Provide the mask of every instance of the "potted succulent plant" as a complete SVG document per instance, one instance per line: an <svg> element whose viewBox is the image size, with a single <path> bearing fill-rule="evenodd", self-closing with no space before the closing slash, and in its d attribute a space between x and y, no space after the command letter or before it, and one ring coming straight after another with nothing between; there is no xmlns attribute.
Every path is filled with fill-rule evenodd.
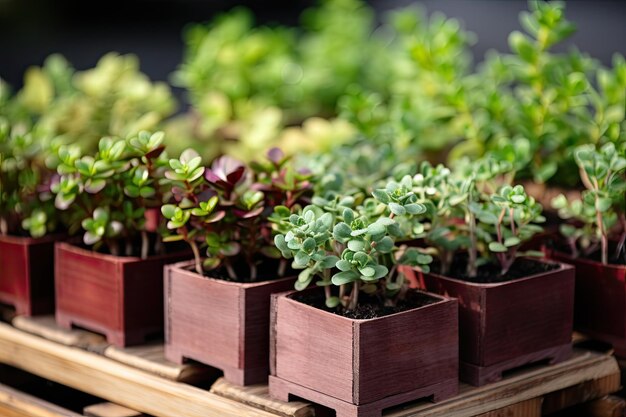
<svg viewBox="0 0 626 417"><path fill-rule="evenodd" d="M330 199L319 197L313 199L314 204L294 213L281 209L276 210L275 221L280 232L275 238L276 246L287 260L293 258L293 268L301 269L296 285L296 290L303 290L315 281L316 288L276 295L273 300L271 322L272 342L270 395L286 402L294 396L336 409L337 416L380 415L382 409L420 398L429 397L439 402L458 393L458 313L456 300L411 289L398 267L404 264L427 270L432 257L417 249L395 244L405 236L402 225L411 220L416 228L427 207L415 202L417 196L397 183L390 182L384 192L377 192L378 201L372 198L336 197Z"/></svg>
<svg viewBox="0 0 626 417"><path fill-rule="evenodd" d="M531 257L542 255L533 251L522 251L520 247L542 228L535 223L542 223L541 206L526 194L522 186L497 185L495 173L502 173L498 161L483 160L475 164L471 175L450 174L445 170L446 175L430 175L439 169L424 165L421 173L406 181L406 186L420 196L427 195L432 204L429 208L434 214L427 230L420 235L434 248L437 260L430 272L417 271L413 283L430 291L458 298L460 307L460 379L475 385L480 385L500 379L504 371L534 362L546 360L557 362L568 358L572 351L571 342L574 288L574 272L571 266Z"/></svg>
<svg viewBox="0 0 626 417"><path fill-rule="evenodd" d="M57 140L52 139L39 128L28 129L21 125L10 125L5 119L0 119L0 302L13 306L17 314L28 315L52 313L54 309L54 281L53 277L54 241L61 237L62 226L50 192L50 185L55 176L55 171L46 164L54 164L48 159Z"/></svg>
<svg viewBox="0 0 626 417"><path fill-rule="evenodd" d="M613 344L616 354L622 356L626 355L626 251L624 247L626 236L625 192L626 188L624 173L626 166L626 159L611 142L597 150L593 145L584 145L576 149L575 158L580 170L581 179L586 188L580 199L569 201L563 194L552 201L553 207L558 210L560 216L568 222L561 225L560 229L562 236L554 247L548 249L548 253L555 259L576 265L575 327L593 337Z"/></svg>
<svg viewBox="0 0 626 417"><path fill-rule="evenodd" d="M214 161L210 168L203 167L199 156L193 151L185 151L179 159L169 160L170 170L166 172L166 181L175 197L176 204L164 205L161 212L168 220L167 228L172 232L163 239L167 241L185 240L193 250L194 260L166 267L165 286L166 314L166 358L178 363L191 359L221 369L226 379L235 384L248 385L266 381L268 373L270 294L292 288L294 280L285 260L280 261L280 254L273 244L272 223L268 220L276 206L288 212L290 208L298 207L310 187L309 174L297 171L277 148L268 153L268 160L248 166L230 157L224 156Z"/></svg>
<svg viewBox="0 0 626 417"><path fill-rule="evenodd" d="M52 186L56 207L68 213L71 234L82 228L82 241L57 243L55 249L56 320L63 327L79 326L104 334L110 343L121 346L142 343L149 337L163 332L163 264L186 258L187 252L167 250L156 233L150 233L150 224L146 218L146 211L160 207L162 196L157 182L162 175L165 161L162 133L141 132L124 140L104 138L99 142L99 150L95 157L83 155L76 146L62 146L58 152L60 181Z"/></svg>

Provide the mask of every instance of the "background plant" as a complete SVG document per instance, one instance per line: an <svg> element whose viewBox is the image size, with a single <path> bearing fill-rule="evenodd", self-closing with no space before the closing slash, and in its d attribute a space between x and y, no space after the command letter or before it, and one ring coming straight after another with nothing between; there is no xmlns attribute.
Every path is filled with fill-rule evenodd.
<svg viewBox="0 0 626 417"><path fill-rule="evenodd" d="M41 237L62 227L61 217L54 206L54 202L50 190L50 186L56 179L54 166L56 161L51 155L56 147L60 146L60 140L50 136L40 130L30 129L24 125L17 124L11 125L6 119L0 118L0 234L22 235L26 233L35 238Z"/></svg>

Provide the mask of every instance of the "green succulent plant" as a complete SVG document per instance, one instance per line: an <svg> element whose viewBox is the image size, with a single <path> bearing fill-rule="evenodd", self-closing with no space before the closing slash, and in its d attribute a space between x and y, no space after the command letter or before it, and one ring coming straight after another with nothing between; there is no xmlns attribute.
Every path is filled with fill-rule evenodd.
<svg viewBox="0 0 626 417"><path fill-rule="evenodd" d="M405 186L407 180L403 179L404 184L391 181L384 189L376 190L373 197L367 197L359 204L354 196L337 196L331 200L319 197L313 199L314 204L295 212L282 207L276 209L273 217L278 232L274 241L284 258L293 260L292 267L301 270L295 289L304 289L315 280L316 285L324 287L327 307L334 308L339 306L346 310L353 310L357 307L360 293L376 294L392 304L403 298L408 288L403 274L398 273L398 265L410 265L427 270L432 257L417 249L398 244L405 236L398 222L400 218L418 222L414 218L426 212L426 206L416 203L417 197ZM331 289L333 285L339 289L335 292Z"/></svg>
<svg viewBox="0 0 626 417"><path fill-rule="evenodd" d="M607 264L609 260L609 239L613 229L617 229L619 236L614 257L617 259L623 252L626 239L626 221L624 193L626 192L626 181L624 174L626 167L626 159L612 143L607 143L598 149L593 145L583 145L575 149L575 158L580 171L581 180L585 187L580 200L568 201L564 195L560 195L552 201L552 205L563 219L575 221L571 224L565 223L560 226L560 230L568 243L573 257L578 257L580 252L587 257L600 248L602 263Z"/></svg>
<svg viewBox="0 0 626 417"><path fill-rule="evenodd" d="M133 243L140 238L141 246L139 255L143 260L149 256L151 247L148 232L153 231L148 229L146 218L146 210L158 210L165 198L159 182L163 178L166 161L163 142L165 137L162 132L151 133L142 131L125 139L105 137L100 140L97 153L93 156L83 153L77 145L63 145L58 150L58 163L57 171L60 176L59 180L50 188L55 195L54 201L57 208L66 212L70 220L70 233L77 233L79 228L83 228L83 243L97 250L104 246L113 255L133 255ZM152 252L158 252L160 243L157 239ZM124 249L120 248L120 242L125 244Z"/></svg>
<svg viewBox="0 0 626 417"><path fill-rule="evenodd" d="M208 168L201 165L201 157L193 151L186 151L180 157L169 161L170 170L165 173L166 178L163 182L174 196L174 203L164 205L160 211L168 221L165 241L183 240L189 244L194 253L196 273L203 274L207 271L223 268L230 279L238 281L258 281L259 277L258 267L268 260L280 258L273 244L270 217L275 207L291 208L299 206L310 187L309 173L296 171L289 159L279 149L272 149L265 160L247 165L229 156L218 157ZM242 262L247 265L248 271L238 273L234 266ZM286 263L280 263L277 273L282 277L286 270ZM201 249L205 250L206 257L201 254Z"/></svg>

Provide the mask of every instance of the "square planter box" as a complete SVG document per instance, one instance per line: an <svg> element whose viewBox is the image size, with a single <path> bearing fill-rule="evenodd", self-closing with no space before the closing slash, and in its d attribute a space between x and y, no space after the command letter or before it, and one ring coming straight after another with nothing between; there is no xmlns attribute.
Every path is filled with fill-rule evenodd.
<svg viewBox="0 0 626 417"><path fill-rule="evenodd" d="M125 346L144 343L148 337L163 333L163 266L189 257L188 251L156 256L143 260L137 257L122 257L94 252L69 243L56 243L55 248L55 282L57 302L56 311L56 322L63 327L79 326L105 335L109 343L119 346Z"/></svg>
<svg viewBox="0 0 626 417"><path fill-rule="evenodd" d="M416 276L409 279L419 282L419 287L459 299L460 355L460 372L462 380L477 386L500 380L503 372L525 365L546 360L555 363L568 359L572 352L571 339L573 327L574 289L574 267L559 263L557 269L518 279L497 283L473 283L432 273L425 274L411 270Z"/></svg>
<svg viewBox="0 0 626 417"><path fill-rule="evenodd" d="M626 357L626 265L604 265L600 262L581 258L573 258L565 253L548 251L549 256L556 260L574 265L576 270L576 287L574 325L576 329L598 340L612 344L616 355L622 357Z"/></svg>
<svg viewBox="0 0 626 417"><path fill-rule="evenodd" d="M26 237L0 236L0 302L13 306L19 315L26 315L49 314L54 312L54 242L62 237L58 235L35 239Z"/></svg>
<svg viewBox="0 0 626 417"><path fill-rule="evenodd" d="M167 359L180 364L186 359L191 359L222 370L226 379L234 384L247 385L267 382L269 371L269 338L270 298L272 293L285 291L293 288L295 278L286 278L275 280L250 283L238 283L202 276L193 271L193 261L166 266L165 271L166 335L165 355Z"/></svg>
<svg viewBox="0 0 626 417"><path fill-rule="evenodd" d="M270 395L284 402L297 397L335 409L337 417L380 416L383 409L429 396L437 402L458 394L458 308L457 301L434 295L436 302L422 307L378 318L363 320L351 319L322 310L294 300L289 293L273 296L271 324L272 330L271 376L269 382Z"/></svg>

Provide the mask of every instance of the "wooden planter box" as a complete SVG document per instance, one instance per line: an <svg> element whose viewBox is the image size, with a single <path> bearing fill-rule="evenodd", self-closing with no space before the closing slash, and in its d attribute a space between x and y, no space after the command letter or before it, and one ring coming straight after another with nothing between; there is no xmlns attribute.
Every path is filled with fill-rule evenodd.
<svg viewBox="0 0 626 417"><path fill-rule="evenodd" d="M574 322L574 327L581 332L585 333L595 339L612 344L616 355L622 357L626 357L626 265L604 265L600 262L581 258L573 258L566 254L560 252L548 251L550 258L571 264L576 268L576 288Z"/></svg>
<svg viewBox="0 0 626 417"><path fill-rule="evenodd" d="M166 266L165 270L166 336L165 354L167 359L180 364L186 359L191 359L222 370L226 379L234 384L247 385L267 382L269 371L269 337L270 297L272 293L285 291L293 288L295 278L287 278L269 281L246 283L231 282L202 276L193 271L193 261Z"/></svg>
<svg viewBox="0 0 626 417"><path fill-rule="evenodd" d="M270 395L284 402L297 397L335 409L337 417L380 416L383 409L421 398L431 397L435 401L440 401L458 394L458 310L456 301L433 295L441 301L418 308L374 319L354 320L319 309L294 300L288 293L273 296L271 324L272 329L271 375L269 381Z"/></svg>
<svg viewBox="0 0 626 417"><path fill-rule="evenodd" d="M68 243L56 243L55 248L55 282L57 302L56 309L56 321L63 327L70 328L74 325L104 334L108 342L121 347L145 342L148 337L163 333L163 266L168 263L176 262L189 256L188 252L182 252L151 257L145 260L135 257L122 257L94 252Z"/></svg>
<svg viewBox="0 0 626 417"><path fill-rule="evenodd" d="M502 372L547 359L553 364L570 358L572 352L571 339L573 327L574 287L574 267L560 263L558 269L506 282L485 284L468 282L432 273L425 274L412 270L420 287L429 291L457 298L459 303L460 353L460 374L463 381L479 386L502 379Z"/></svg>
<svg viewBox="0 0 626 417"><path fill-rule="evenodd" d="M54 312L54 241L61 237L57 235L35 239L26 237L0 236L0 302L13 306L17 314L30 316L40 314L49 314Z"/></svg>

